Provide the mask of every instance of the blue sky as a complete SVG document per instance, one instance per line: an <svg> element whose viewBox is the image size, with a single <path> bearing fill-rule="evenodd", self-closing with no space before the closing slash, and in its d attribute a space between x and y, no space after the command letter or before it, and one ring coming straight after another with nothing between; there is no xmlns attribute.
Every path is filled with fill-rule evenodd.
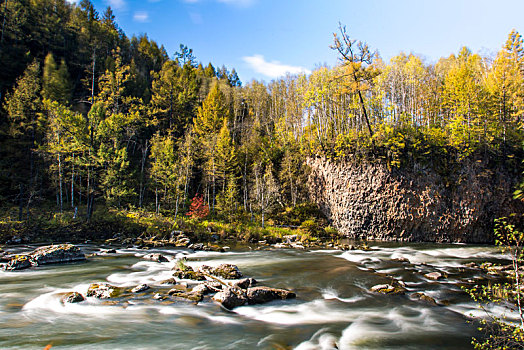
<svg viewBox="0 0 524 350"><path fill-rule="evenodd" d="M337 56L329 47L339 22L343 23L352 37L366 42L386 60L402 52L420 54L429 62L435 62L438 58L458 52L460 47L466 45L474 52L485 54L496 53L504 43L510 30L514 28L524 35L524 0L492 0L359 0L133 0L93 0L94 5L101 14L109 4L113 9L118 23L128 36L145 33L152 39L165 46L171 58L178 49L180 42L192 48L197 59L205 64L211 62L216 68L225 65L230 69L234 67L244 83L254 79L269 81L286 72L310 71L323 64L334 66L337 62Z"/></svg>

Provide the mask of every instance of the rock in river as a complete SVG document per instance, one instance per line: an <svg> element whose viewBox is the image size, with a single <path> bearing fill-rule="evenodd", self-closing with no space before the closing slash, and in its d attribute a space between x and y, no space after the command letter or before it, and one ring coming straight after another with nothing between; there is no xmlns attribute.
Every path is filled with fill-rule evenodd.
<svg viewBox="0 0 524 350"><path fill-rule="evenodd" d="M275 300L282 300L291 299L296 297L296 293L283 289L279 289L261 286L260 287L247 288L247 296L249 304L260 304L268 302Z"/></svg>
<svg viewBox="0 0 524 350"><path fill-rule="evenodd" d="M432 272L424 275L426 278L434 280L438 280L442 278L443 277L442 273L438 272Z"/></svg>
<svg viewBox="0 0 524 350"><path fill-rule="evenodd" d="M166 257L159 253L151 253L153 254L148 254L144 256L143 255L143 259L152 261L161 262L168 262L168 260Z"/></svg>
<svg viewBox="0 0 524 350"><path fill-rule="evenodd" d="M81 294L77 292L69 292L64 295L61 300L64 304L67 303L76 303L84 301L85 299L82 294Z"/></svg>
<svg viewBox="0 0 524 350"><path fill-rule="evenodd" d="M4 270L9 271L20 270L28 268L32 266L31 260L29 256L25 255L18 255L14 257L4 266Z"/></svg>
<svg viewBox="0 0 524 350"><path fill-rule="evenodd" d="M53 245L40 247L34 250L30 255L33 265L39 266L40 265L60 263L66 263L86 260L85 254L77 247L71 244L62 244L58 245Z"/></svg>
<svg viewBox="0 0 524 350"><path fill-rule="evenodd" d="M228 264L222 264L212 269L211 269L210 273L215 276L220 277L226 279L237 279L242 277L243 276L236 265Z"/></svg>
<svg viewBox="0 0 524 350"><path fill-rule="evenodd" d="M93 297L101 299L106 299L110 298L115 297L119 294L119 288L106 283L92 283L89 287L87 292L87 296L89 297Z"/></svg>
<svg viewBox="0 0 524 350"><path fill-rule="evenodd" d="M232 309L239 306L246 304L248 300L244 291L236 289L230 288L226 288L221 291L215 294L212 299L218 302L227 309Z"/></svg>
<svg viewBox="0 0 524 350"><path fill-rule="evenodd" d="M380 284L382 285L377 285L373 286L370 290L373 292L378 293L393 295L399 294L403 294L405 293L405 289L399 286L396 287L389 284Z"/></svg>
<svg viewBox="0 0 524 350"><path fill-rule="evenodd" d="M206 280L205 276L200 272L196 271L194 271L192 267L188 266L185 266L182 270L179 266L174 268L173 276L178 278L181 279L187 279L191 280L202 281Z"/></svg>
<svg viewBox="0 0 524 350"><path fill-rule="evenodd" d="M138 285L131 290L132 293L139 293L147 290L150 289L149 285L145 284L141 284L139 285Z"/></svg>

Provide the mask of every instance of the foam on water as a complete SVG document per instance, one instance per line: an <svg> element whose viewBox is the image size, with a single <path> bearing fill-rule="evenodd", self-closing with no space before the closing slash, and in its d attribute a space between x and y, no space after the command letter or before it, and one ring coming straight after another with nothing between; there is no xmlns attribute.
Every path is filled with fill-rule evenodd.
<svg viewBox="0 0 524 350"><path fill-rule="evenodd" d="M329 333L327 328L323 328L318 331L308 340L298 345L294 350L332 350L339 349L337 343L338 339L333 335Z"/></svg>
<svg viewBox="0 0 524 350"><path fill-rule="evenodd" d="M350 298L343 298L339 297L337 292L334 290L330 288L321 291L322 295L323 298L327 300L331 300L335 299L345 303L355 303L366 299L366 297L362 295L357 295Z"/></svg>
<svg viewBox="0 0 524 350"><path fill-rule="evenodd" d="M272 324L289 325L312 324L320 324L336 322L345 322L352 318L353 313L359 314L362 310L354 310L342 309L332 304L330 300L318 299L313 301L302 303L296 303L292 304L280 302L267 305L247 306L243 306L233 310L238 314L248 318Z"/></svg>
<svg viewBox="0 0 524 350"><path fill-rule="evenodd" d="M375 344L372 348L376 348L377 343L384 342L389 339L400 339L404 338L408 335L413 336L420 334L441 333L444 325L435 320L433 312L426 308L418 308L416 309L403 306L383 311L375 310L355 314L351 325L344 330L339 341L339 349L363 349L368 345Z"/></svg>

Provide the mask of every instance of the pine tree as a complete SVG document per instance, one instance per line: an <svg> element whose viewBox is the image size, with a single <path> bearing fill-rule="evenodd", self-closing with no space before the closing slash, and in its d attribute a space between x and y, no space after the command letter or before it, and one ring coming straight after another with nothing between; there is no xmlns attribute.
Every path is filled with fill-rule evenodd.
<svg viewBox="0 0 524 350"><path fill-rule="evenodd" d="M64 105L69 105L71 98L71 92L72 88L70 82L66 64L64 60L62 60L60 66L57 67L53 56L50 52L46 57L45 60L43 72L42 95L43 98L58 102Z"/></svg>

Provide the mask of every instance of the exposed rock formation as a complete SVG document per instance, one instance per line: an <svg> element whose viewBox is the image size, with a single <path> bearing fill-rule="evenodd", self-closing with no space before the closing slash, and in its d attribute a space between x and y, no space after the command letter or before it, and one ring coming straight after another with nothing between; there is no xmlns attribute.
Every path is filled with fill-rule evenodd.
<svg viewBox="0 0 524 350"><path fill-rule="evenodd" d="M62 263L66 263L86 260L84 253L77 247L71 244L62 244L58 245L53 245L40 247L36 249L30 254L33 264L38 266L40 265Z"/></svg>
<svg viewBox="0 0 524 350"><path fill-rule="evenodd" d="M377 161L372 164L365 162L337 162L321 158L311 158L307 161L311 169L308 183L311 199L318 204L333 226L351 238L360 238L380 240L446 242L489 243L493 242L493 220L498 217L506 216L514 212L523 212L522 204L512 199L516 176L507 169L487 165L483 162L467 160L454 163L453 168L440 173L431 168L416 165L409 169L391 169Z"/></svg>
<svg viewBox="0 0 524 350"><path fill-rule="evenodd" d="M11 258L11 260L5 265L4 269L9 271L26 269L32 266L39 266L49 264L67 263L86 260L85 254L77 247L71 244L63 244L59 245L53 245L40 247L36 249L28 255L17 255Z"/></svg>

